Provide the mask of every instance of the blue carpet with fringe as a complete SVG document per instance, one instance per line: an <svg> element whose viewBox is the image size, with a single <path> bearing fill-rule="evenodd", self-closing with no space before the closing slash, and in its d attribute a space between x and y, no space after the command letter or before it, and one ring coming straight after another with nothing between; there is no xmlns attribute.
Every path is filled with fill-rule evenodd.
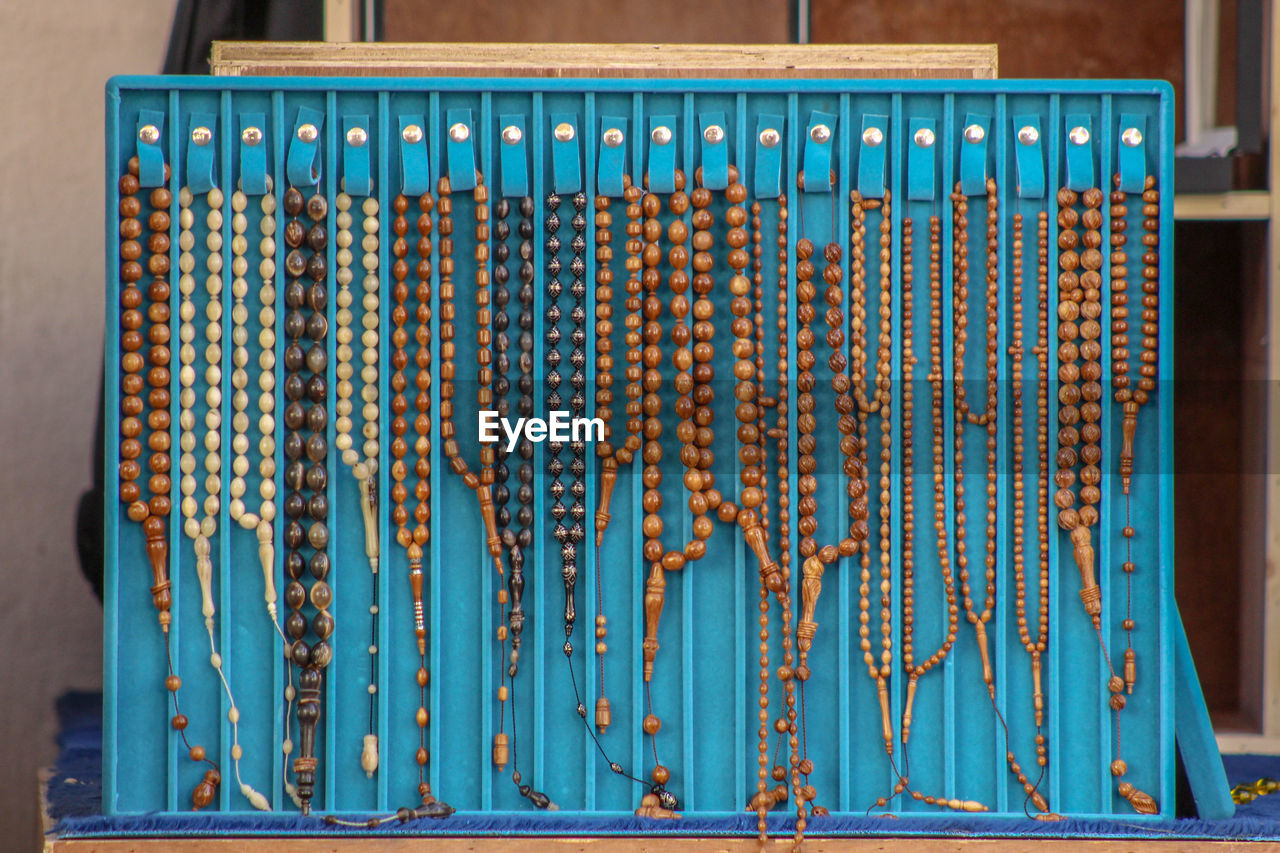
<svg viewBox="0 0 1280 853"><path fill-rule="evenodd" d="M292 814L210 814L102 816L101 799L102 717L100 693L71 692L57 702L60 721L59 755L49 787L49 811L56 824L55 831L62 838L229 835L242 837L338 835L429 836L527 835L532 836L754 836L757 816L750 814L724 818L687 817L674 821L621 817L562 816L551 813L511 816L456 815L444 821L421 820L402 825L394 822L376 830L328 826L321 821ZM926 818L832 817L809 821L807 836L1027 837L1068 838L1240 840L1280 840L1280 793L1238 806L1233 819L1205 820L1192 817L1156 822L1069 819L1052 823L1005 817ZM1280 777L1280 756L1245 755L1224 757L1227 776L1232 785L1266 776ZM792 834L795 820L780 814L769 819L770 833Z"/></svg>

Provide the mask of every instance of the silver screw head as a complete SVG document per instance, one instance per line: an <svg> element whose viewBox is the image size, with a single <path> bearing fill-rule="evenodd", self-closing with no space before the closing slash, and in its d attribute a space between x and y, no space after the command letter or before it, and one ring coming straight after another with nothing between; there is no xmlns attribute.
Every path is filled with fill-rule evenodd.
<svg viewBox="0 0 1280 853"><path fill-rule="evenodd" d="M298 128L297 133L297 138L304 143L310 143L315 142L318 137L318 128L313 124L309 123L305 123Z"/></svg>
<svg viewBox="0 0 1280 853"><path fill-rule="evenodd" d="M974 144L981 142L985 137L986 131L981 125L975 124L970 124L964 130L964 137L967 142Z"/></svg>
<svg viewBox="0 0 1280 853"><path fill-rule="evenodd" d="M820 144L828 142L831 137L831 130L826 124L816 124L810 131L810 136L813 141Z"/></svg>
<svg viewBox="0 0 1280 853"><path fill-rule="evenodd" d="M1135 147L1142 143L1143 137L1142 131L1135 127L1125 128L1121 135L1121 139L1124 144L1129 147Z"/></svg>
<svg viewBox="0 0 1280 853"><path fill-rule="evenodd" d="M471 132L469 127L465 123L457 122L449 127L448 134L452 141L461 143L468 140Z"/></svg>
<svg viewBox="0 0 1280 853"><path fill-rule="evenodd" d="M717 124L711 124L704 129L703 133L703 137L708 144L718 144L724 140L725 134L724 128Z"/></svg>
<svg viewBox="0 0 1280 853"><path fill-rule="evenodd" d="M871 147L877 147L883 143L884 139L883 131L877 127L867 127L862 134L862 139L865 144Z"/></svg>
<svg viewBox="0 0 1280 853"><path fill-rule="evenodd" d="M576 134L574 126L567 122L561 122L554 128L554 135L557 140L561 142L567 142L571 141L575 138Z"/></svg>
<svg viewBox="0 0 1280 853"><path fill-rule="evenodd" d="M511 145L518 144L523 138L523 131L517 125L509 125L502 130L501 137L504 144Z"/></svg>
<svg viewBox="0 0 1280 853"><path fill-rule="evenodd" d="M625 136L621 129L617 128L607 128L602 135L602 139L605 146L613 148L617 147L623 144Z"/></svg>
<svg viewBox="0 0 1280 853"><path fill-rule="evenodd" d="M658 145L664 146L670 143L672 139L672 132L670 128L664 125L660 125L652 129L651 136L652 141Z"/></svg>
<svg viewBox="0 0 1280 853"><path fill-rule="evenodd" d="M1028 125L1019 129L1017 136L1020 143L1024 145L1032 145L1039 141L1040 135L1038 130L1034 126Z"/></svg>
<svg viewBox="0 0 1280 853"><path fill-rule="evenodd" d="M160 132L157 126L153 124L148 124L140 128L138 134L139 140L147 144L154 144L158 142L160 137Z"/></svg>
<svg viewBox="0 0 1280 853"><path fill-rule="evenodd" d="M243 129L241 135L242 142L246 145L252 147L259 145L263 138L263 134L260 128L254 126L250 126Z"/></svg>
<svg viewBox="0 0 1280 853"><path fill-rule="evenodd" d="M780 143L781 137L779 131L773 128L764 128L759 135L759 143L766 148L774 148Z"/></svg>
<svg viewBox="0 0 1280 853"><path fill-rule="evenodd" d="M208 127L200 126L193 129L191 133L191 138L194 144L200 147L207 146L211 141L213 136L212 132Z"/></svg>
<svg viewBox="0 0 1280 853"><path fill-rule="evenodd" d="M351 127L346 134L346 139L349 144L354 147L362 147L368 141L368 135L366 130L360 127Z"/></svg>
<svg viewBox="0 0 1280 853"><path fill-rule="evenodd" d="M1071 143L1078 146L1084 145L1088 143L1090 139L1090 133L1088 129L1083 126L1075 126L1069 132L1068 137Z"/></svg>
<svg viewBox="0 0 1280 853"><path fill-rule="evenodd" d="M409 144L416 144L422 141L424 135L422 127L416 124L407 124L402 131L402 139Z"/></svg>
<svg viewBox="0 0 1280 853"><path fill-rule="evenodd" d="M926 127L917 130L913 138L916 145L923 148L931 147L935 141L935 133L930 129Z"/></svg>

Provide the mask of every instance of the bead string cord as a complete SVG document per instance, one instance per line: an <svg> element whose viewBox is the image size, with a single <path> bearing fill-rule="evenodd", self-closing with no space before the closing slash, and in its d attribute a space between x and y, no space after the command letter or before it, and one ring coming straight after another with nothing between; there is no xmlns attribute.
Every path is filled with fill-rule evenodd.
<svg viewBox="0 0 1280 853"><path fill-rule="evenodd" d="M496 632L505 658L507 633L506 612L508 597L501 539L498 529L492 495L495 453L494 443L480 443L478 474L470 470L459 448L453 414L456 345L454 341L455 296L453 244L452 187L448 176L442 176L438 182L439 233L441 248L440 274L441 348L441 391L440 420L445 454L451 469L477 497L486 534L486 544L498 574L497 593L499 616ZM482 174L477 170L472 195L474 205L476 337L477 383L477 402L479 411L492 410L491 325L489 255L489 194ZM505 669L500 667L499 720L505 715L506 692ZM496 734L492 752L495 763L505 754Z"/></svg>
<svg viewBox="0 0 1280 853"><path fill-rule="evenodd" d="M526 556L533 543L534 507L534 447L527 435L522 435L516 449L520 459L516 496L519 506L516 515L518 529L503 531L503 543L508 545L511 569L507 585L511 600L508 620L512 645L507 673L512 685L511 690L513 732L516 718L515 680L517 675L525 616L523 604L525 582L524 567ZM535 412L533 356L534 338L534 245L536 203L532 197L526 196L520 200L518 287L517 296L520 307L518 318L518 365L519 369L517 414L521 417L532 417ZM513 744L513 778L518 782L518 757Z"/></svg>
<svg viewBox="0 0 1280 853"><path fill-rule="evenodd" d="M776 449L778 492L778 555L782 586L780 595L782 638L782 664L777 673L784 686L784 705L774 723L776 736L771 777L776 782L787 784L789 768L778 761L783 735L787 736L786 760L790 770L790 784L797 801L797 825L795 840L797 847L803 840L803 822L807 813L799 799L801 788L801 769L812 769L800 757L798 715L796 705L796 690L793 617L791 591L791 543L788 443L789 382L788 377L790 330L788 305L789 275L788 200L784 193L777 198L776 307L776 363L775 426L767 436L775 440Z"/></svg>
<svg viewBox="0 0 1280 853"><path fill-rule="evenodd" d="M241 273L238 263L246 263L249 196L238 188L232 195L233 265L232 351L233 419L233 476L229 488L229 519L256 534L259 561L263 572L264 602L272 626L287 649L289 641L280 625L275 574L274 524L277 512L275 413L276 323L276 200L271 177L266 175L266 190L259 202L258 230L260 235L258 276L261 280L258 290L260 331L258 338L258 443L259 503L256 512L250 511L243 499L248 490L245 479L250 469L248 371L249 358L247 325L248 308L244 301L248 293L247 266ZM286 665L287 689L284 721L282 779L284 790L300 809L301 803L289 776L292 712L292 702L296 692L292 683L292 668Z"/></svg>
<svg viewBox="0 0 1280 853"><path fill-rule="evenodd" d="M1115 673L1102 631L1101 592L1096 580L1090 527L1098 523L1101 473L1101 342L1101 228L1104 220L1100 209L1106 196L1095 187L1080 194L1065 188L1058 191L1059 257L1059 422L1055 504L1058 508L1058 525L1069 535L1081 577L1081 599L1092 622L1110 674L1108 682L1115 734L1115 756L1109 769L1118 780L1117 791L1138 813L1155 814L1159 808L1154 798L1122 779L1129 767L1121 757L1120 712L1125 704L1125 680ZM1081 462L1078 491L1081 507L1076 510L1076 462ZM1084 213L1076 212L1076 201L1083 201ZM1083 234L1075 230L1077 224L1083 225ZM1083 441L1080 452L1074 447Z"/></svg>
<svg viewBox="0 0 1280 853"><path fill-rule="evenodd" d="M523 782L523 775L519 769L517 742L517 717L515 701L515 678L518 671L519 643L523 628L524 549L531 543L531 531L524 532L522 538L511 526L508 454L505 444L499 442L495 449L495 474L494 495L495 515L503 545L507 550L511 571L507 579L507 589L511 606L506 618L512 645L509 659L499 659L499 665L510 684L508 694L511 704L512 729L509 739L505 732L505 717L499 719L499 732L494 743L505 749L509 741L513 772L511 778L518 791L539 808L556 808L549 798ZM496 202L494 232L496 236L492 327L494 359L493 402L500 417L506 418L510 413L510 320L510 226L511 202L505 198ZM528 453L521 465L517 490L526 489L528 501L532 499L532 443L522 438L521 454ZM518 406L521 418L532 415L532 376L525 383L522 369L521 384L524 389ZM532 198L526 197L519 202L523 216L531 217L534 211ZM522 228L532 236L532 223L522 221ZM509 756L503 755L501 764L505 764ZM527 250L532 258L532 243Z"/></svg>
<svg viewBox="0 0 1280 853"><path fill-rule="evenodd" d="M642 409L639 397L643 386L642 379L649 370L641 371L640 328L641 301L639 297L641 278L637 276L640 263L644 265L643 286L648 293L643 303L645 317L655 321L662 309L655 292L661 281L657 268L661 258L658 244L662 228L657 218L661 210L661 201L652 194L646 195L643 205L637 203L641 200L640 190L624 178L628 205L628 258L629 280L627 285L628 295L628 390L628 431L635 429L638 436L641 428L638 424L649 422L639 420L642 411L647 415L648 409ZM544 218L544 230L547 271L550 276L545 288L551 302L544 308L546 350L544 360L548 368L546 379L548 409L559 404L559 384L561 380L559 369L560 354L558 348L560 337L558 326L560 311L556 302L564 289L557 278L562 266L558 256L562 242L556 233L561 225L557 211L562 199L556 194L551 192L546 198L547 213ZM613 773L650 788L650 793L643 796L661 798L664 806L675 807L675 798L660 785L652 785L626 771L624 767L610 758L597 733L600 717L597 715L595 726L589 721L587 707L583 700L571 662L572 647L571 640L573 625L566 619L566 661L575 698L575 710L604 761ZM605 496L612 491L612 482L602 479L602 500L595 516L598 550L608 521L608 502ZM531 263L524 263L521 270L528 269L528 279L521 288L522 316L527 312L532 326L533 292L532 288L533 270ZM549 487L553 495L557 492L563 495L564 485L558 482L559 475L563 473L563 464L555 455L547 460L547 469L553 479ZM662 330L658 327L647 327L643 339L648 343L652 334L655 346ZM532 386L532 337L530 334L528 349L522 353L522 359L527 357L530 368L530 390ZM563 448L554 442L548 442L548 449L557 454ZM645 240L643 249L636 245L641 234ZM646 218L643 227L638 223L642 212ZM532 247L530 243L526 262L532 258ZM533 516L531 507L527 519L532 526ZM567 596L566 607L572 607L572 599ZM652 378L660 382L660 376L654 371ZM564 509L561 502L559 512L563 515ZM603 642L603 635L598 632L597 637ZM598 613L603 609L598 600ZM529 458L533 455L530 445ZM585 216L582 224L585 232ZM522 244L522 255L526 251ZM585 352L582 360L585 366ZM646 398L649 390L645 387ZM598 629L605 626L598 624Z"/></svg>
<svg viewBox="0 0 1280 853"><path fill-rule="evenodd" d="M642 479L645 490L642 500L644 515L642 529L645 539L642 556L650 565L643 602L645 629L642 651L646 715L642 721L642 731L649 736L654 759L652 791L643 797L638 813L667 817L661 810L673 810L677 804L675 796L664 787L670 778L669 770L659 761L656 736L662 722L653 712L650 685L659 644L657 638L658 626L665 599L665 572L683 569L687 559L682 551L665 551L662 541L663 523L659 513L663 502L660 486L662 481L661 413L662 359L662 301L656 293L663 279L658 267L662 259L660 243L663 232L660 217L663 203L655 193L647 191L642 200L645 245L643 257L645 267L642 282L646 295L643 305L645 321L642 332L645 345L642 355L644 370L642 381L644 414L642 456L644 464ZM667 253L672 269L669 282L672 292L672 301L679 308L688 284L688 252L684 245L689 233L682 217L689 207L684 172L675 170L674 189L667 200L672 219L666 231L671 247ZM687 356L690 363L681 373L692 383L687 371L693 360L686 346L682 355L673 355L673 364ZM678 340L674 322L672 336L673 343Z"/></svg>
<svg viewBox="0 0 1280 853"><path fill-rule="evenodd" d="M807 824L805 804L816 799L816 790L807 781L813 762L808 758L805 711L805 683L811 674L806 662L818 626L814 616L826 566L857 552L858 535L866 536L866 512L865 489L859 490L862 478L853 437L853 402L849 395L849 379L844 351L842 269L842 249L833 239L824 250L823 281L827 284L823 297L829 307L824 316L829 328L825 339L832 352L828 359L838 429L841 435L842 470L850 483L846 490L851 499L849 534L834 544L819 546L814 537L817 531L816 402L814 396L815 336L810 326L817 315L813 303L819 293L812 280L817 270L811 259L815 245L805 236L796 243L797 315L800 325L796 334L797 351L798 479L802 568L802 611L796 630L799 660L793 676L800 682L799 758L795 769L805 777L803 786L794 786L797 807L796 842L797 847ZM825 807L814 806L814 817L827 814ZM798 175L798 188L804 190L804 172ZM801 234L803 230L803 207L801 203Z"/></svg>
<svg viewBox="0 0 1280 853"><path fill-rule="evenodd" d="M417 282L414 293L413 327L414 353L414 407L412 456L407 440L409 402L406 397L410 314L409 309L409 220L410 200L401 193L393 200L392 287L391 378L391 479L392 523L396 525L396 542L406 550L413 603L414 631L420 662L415 677L420 697L415 719L419 733L419 746L414 755L418 770L420 804L414 808L401 807L393 814L357 822L326 816L326 823L374 828L398 819L402 824L421 817L442 818L451 815L455 809L434 797L425 772L430 757L425 743L428 723L427 690L430 675L426 665L426 631L423 594L423 562L430 539L431 501L431 300L432 212L436 203L429 192L418 197L419 214L416 221L418 259L413 271ZM413 475L412 498L416 501L412 514L408 511L410 470ZM442 243L441 270L447 255ZM412 468L404 460L412 457Z"/></svg>
<svg viewBox="0 0 1280 853"><path fill-rule="evenodd" d="M174 670L170 629L172 597L168 568L168 549L165 518L171 513L170 367L171 353L169 262L172 193L163 185L152 190L147 197L151 212L147 217L146 264L141 263L144 251L138 158L132 157L119 183L120 203L121 354L120 497L127 508L127 518L141 526L153 582L150 591L164 638L167 670L165 684L174 712L170 725L177 731L192 761L210 765L192 792L193 811L211 804L221 780L218 764L207 757L203 746L191 744L186 734L189 720L179 709L178 692L183 682ZM140 485L144 424L147 431L148 469L147 498ZM145 295L137 284L145 274L152 276ZM169 164L164 165L164 182L172 178Z"/></svg>
<svg viewBox="0 0 1280 853"><path fill-rule="evenodd" d="M609 196L596 196L596 278L597 414L605 423L605 440L596 443L597 454L601 459L600 493L595 518L596 566L600 565L599 554L610 518L609 508L619 466L631 464L642 443L641 380L641 285L639 274L643 266L642 258L641 189L633 184L629 175L623 175L623 198L626 203L626 301L625 339L628 347L626 358L626 438L616 446L612 443L613 364L613 322L612 219ZM607 651L607 628L601 572L596 570L597 613L596 628L599 691L595 709L595 726L602 735L611 723L611 709L605 690L605 655Z"/></svg>
<svg viewBox="0 0 1280 853"><path fill-rule="evenodd" d="M915 609L914 460L914 368L918 362L913 349L914 331L913 299L914 267L914 226L911 217L903 217L901 246L902 308L902 420L903 507L902 600L902 661L908 680L900 727L902 747L902 773L886 803L909 788L909 746L914 702L919 680L945 660L955 642L958 626L958 608L947 543L944 498L945 494L942 401L942 368L940 288L941 255L940 222L938 215L929 217L929 280L930 284L929 347L930 360L927 378L930 388L932 475L934 498L934 525L940 569L947 606L945 635L938 648L920 663L916 662L914 642ZM923 800L912 791L913 798Z"/></svg>
<svg viewBox="0 0 1280 853"><path fill-rule="evenodd" d="M728 267L733 271L729 281L733 333L735 417L737 421L738 459L742 466L739 474L740 486L738 503L722 502L718 517L727 522L737 521L749 546L755 541L760 569L759 635L758 762L756 792L746 807L756 812L758 839L765 844L768 839L766 815L770 808L788 796L785 784L768 789L769 677L769 576L780 593L782 576L766 549L767 522L763 416L764 406L763 315L762 237L758 203L753 206L752 233L747 232L746 190L735 168L730 167L725 197L729 205L725 215ZM747 278L746 270L754 254L754 278ZM750 239L753 251L745 249Z"/></svg>
<svg viewBox="0 0 1280 853"><path fill-rule="evenodd" d="M1115 188L1111 194L1111 224L1112 385L1122 410L1122 445L1120 453L1121 484L1125 500L1125 525L1122 532L1125 542L1125 557L1122 565L1126 586L1125 618L1123 624L1126 636L1123 671L1126 693L1132 695L1136 679L1136 654L1131 642L1135 624L1132 614L1132 579L1136 566L1132 558L1132 540L1135 535L1131 511L1131 489L1137 416L1155 389L1158 371L1159 295L1159 196L1154 176L1147 176L1141 196L1143 224L1142 247L1142 350L1139 356L1136 387L1131 384L1130 355L1127 235L1127 195L1120 187L1120 175L1112 177Z"/></svg>
<svg viewBox="0 0 1280 853"><path fill-rule="evenodd" d="M991 664L987 626L994 613L996 586L998 424L999 240L998 192L996 182L988 177L986 181L985 285L986 324L985 329L986 400L983 413L973 413L966 397L963 372L968 318L968 198L957 181L951 196L954 212L953 221L954 407L954 487L956 563L964 612L967 620L974 628L982 666L982 676L993 710L1005 736L1006 761L1028 798L1041 813L1048 813L1048 804L1023 771L1009 745L1009 732L1006 720L996 701L996 686ZM983 427L986 435L986 484L985 595L981 612L976 609L971 592L966 536L964 469L965 423Z"/></svg>
<svg viewBox="0 0 1280 853"><path fill-rule="evenodd" d="M179 191L179 320L179 368L180 486L184 536L192 540L202 599L202 613L210 647L210 662L229 701L228 720L232 727L233 744L230 751L239 789L256 809L271 810L267 799L242 780L239 767L243 751L238 739L239 710L224 671L215 638L215 609L212 586L211 540L215 535L221 503L222 341L223 330L222 297L223 284L222 235L224 195L216 186L205 196L209 210L205 220L206 269L208 273L205 284L207 293L204 358L205 401L204 474L205 498L202 505L198 500L196 416L194 410L197 397L195 306L195 217L192 207L194 196L185 186ZM248 244L243 239L233 246L233 275L239 283L234 289L247 291L244 275L248 269L243 253Z"/></svg>
<svg viewBox="0 0 1280 853"><path fill-rule="evenodd" d="M1022 372L1026 354L1023 344L1024 218L1020 212L1013 217L1013 240L1011 301L1013 321L1009 352L1013 365L1011 373L1013 461L1013 564L1015 584L1015 608L1019 638L1031 661L1033 692L1032 702L1036 729L1035 741L1039 774L1024 802L1024 810L1042 781L1047 768L1047 741L1043 732L1044 702L1042 687L1042 657L1047 648L1049 623L1049 578L1047 508L1048 457L1047 448L1047 213L1040 211L1037 225L1037 253L1038 317L1037 342L1033 348L1037 366L1037 447L1039 466L1037 512L1038 607L1036 637L1031 636L1027 614L1026 552L1024 535L1025 521L1024 409Z"/></svg>
<svg viewBox="0 0 1280 853"><path fill-rule="evenodd" d="M289 650L292 663L301 669L298 684L299 755L292 761L303 815L309 814L319 762L315 749L316 730L321 715L323 670L332 659L332 588L329 584L327 472L327 353L324 342L328 332L325 248L329 240L325 225L329 203L319 192L306 199L296 187L289 187L284 196L284 210L291 217L283 233L289 250L285 263L290 280L284 295L287 311L283 325L289 342L285 349L285 484L289 491L284 500L287 587L285 597L291 611L284 626L292 642ZM308 599L317 611L309 624L315 635L314 646L305 641L309 625L302 609ZM309 592L301 581L307 570L314 580ZM312 224L304 225L300 217L304 212ZM311 341L304 351L304 339Z"/></svg>
<svg viewBox="0 0 1280 853"><path fill-rule="evenodd" d="M361 266L364 271L362 282L360 344L362 348L359 374L363 445L357 450L353 440L354 340L351 284L353 280L353 197L347 193L344 178L343 189L336 197L336 280L339 287L336 297L336 366L335 443L344 465L350 468L357 486L365 534L365 550L372 574L369 679L367 689L369 696L368 731L363 737L360 763L369 779L378 769L378 737L376 733L378 598L380 557L378 536L376 475L378 470L379 443L378 406L379 284L378 268L379 228L379 206L376 198L368 195L361 203Z"/></svg>

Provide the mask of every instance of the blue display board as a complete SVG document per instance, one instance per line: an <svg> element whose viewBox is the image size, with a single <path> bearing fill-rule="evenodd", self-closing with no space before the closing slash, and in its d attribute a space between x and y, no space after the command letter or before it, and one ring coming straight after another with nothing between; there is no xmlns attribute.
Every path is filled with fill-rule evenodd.
<svg viewBox="0 0 1280 853"><path fill-rule="evenodd" d="M442 174L465 179L473 161L497 200L506 186L535 198L535 400L544 412L544 195L554 190L619 191L618 171L659 184L705 166L709 183L732 165L760 207L765 243L765 317L773 324L779 189L789 197L790 384L795 401L795 241L850 243L850 189L891 198L892 376L903 377L903 218L913 221L915 645L932 650L942 641L946 604L938 571L930 444L928 219L940 217L947 540L954 549L953 458L953 186L970 197L968 354L962 375L976 410L985 395L984 179L998 184L999 401L995 610L989 629L1001 725L983 682L974 631L962 618L952 654L918 684L909 752L911 786L935 795L983 802L995 813L1023 815L1027 799L1005 760L1009 748L1036 780L1030 660L1017 636L1013 581L1012 372L1023 378L1027 567L1034 580L1038 465L1036 446L1036 217L1048 210L1050 460L1056 446L1056 189L1154 177L1166 195L1160 209L1160 386L1139 418L1130 523L1135 527L1131 604L1139 680L1121 716L1126 779L1157 799L1163 818L1174 811L1173 547L1172 242L1173 91L1159 82L735 80L263 79L124 77L107 87L106 479L117 482L120 426L119 175L139 149L138 125L160 119L160 138L145 152L169 165L172 194L208 171L229 200L236 186L287 185L294 168L317 168L333 236L340 180L369 177L381 210L380 471L389 472L391 202L402 189L422 193ZM622 467L603 550L582 549L574 655L565 665L560 547L552 538L544 444L535 449L536 536L526 564L524 656L515 686L520 771L567 812L630 814L644 789L609 770L576 712L569 666L589 708L599 690L593 629L599 578L608 617L607 685L614 721L600 740L613 759L640 776L652 765L641 676L644 583L639 468ZM703 559L668 575L651 702L664 721L658 744L682 812L706 817L740 812L756 790L759 575L737 527L718 523ZM328 459L335 654L324 685L316 811L363 814L415 802L418 692L408 564L390 521L389 476L377 477L381 550L376 719L382 763L371 777L360 766L361 741L368 728L371 576L355 482L333 448ZM497 583L475 499L433 444L431 540L426 568L430 781L436 794L464 813L531 814L530 806L490 761L498 717ZM117 499L107 505L104 808L111 814L184 811L200 773L171 727L165 660L141 533ZM1049 633L1045 662L1047 764L1038 788L1058 814L1139 818L1115 791L1107 664L1079 597L1079 573L1051 510ZM858 647L858 561L844 558L827 569L805 696L806 739L820 801L836 814L861 814L897 780L883 747L879 701ZM282 792L285 673L281 643L265 612L257 538L228 517L226 483L212 551L218 643L240 712L241 775L280 811L296 808ZM176 476L169 539L174 660L192 736L220 760L224 779L213 810L250 810L232 778L229 704L209 661L192 543L181 535ZM1095 537L1105 640L1119 666L1126 596L1118 458L1121 414L1110 393L1111 347L1103 344L1102 511ZM455 412L464 458L477 466L471 194L454 193L459 384ZM734 434L727 265L717 256L714 474L726 496L736 491L739 471ZM896 732L908 682L902 670L902 388L895 380L891 424L892 716ZM818 374L820 539L827 542L847 517L821 342ZM966 538L981 599L986 432L965 432ZM615 412L622 412L624 203L613 199ZM668 538L688 540L691 524L678 474L663 479ZM1014 215L1025 220L1022 306L1011 300ZM322 118L313 151L290 151L304 110ZM354 116L367 123L367 162L343 148ZM187 145L194 115L212 123L213 143L197 155ZM222 394L222 471L231 468L231 393ZM594 317L595 228L587 225L587 318ZM1130 197L1131 292L1137 292L1138 201ZM1007 357L1012 319L1019 310L1027 341L1019 364ZM588 528L598 496L600 460L587 453ZM439 264L433 271L433 370L439 371ZM595 388L595 325L586 322L588 408ZM794 405L789 471L794 536L797 498ZM520 158L504 148L500 132L516 123L523 131ZM407 152L401 131L417 117L424 129L421 147ZM880 507L873 437L872 536L874 560ZM868 294L877 294L875 228L869 229ZM715 191L716 251L723 251L725 198ZM772 609L770 666L780 664L778 607ZM928 805L900 796L890 810L933 814ZM225 269L231 269L230 206L222 223ZM284 240L277 240L276 293L284 291ZM261 145L240 144L246 122L263 130ZM672 139L658 151L650 134L659 118ZM776 382L771 324L766 357L769 388ZM178 270L178 217L172 223L171 269ZM466 140L450 139L450 124L470 122ZM1090 127L1087 143L1069 145L1070 130ZM782 686L771 679L771 709L782 707ZM283 590L282 547L276 546L276 587ZM246 261L257 270L259 243L250 238ZM607 129L621 129L622 145L602 144ZM224 382L232 371L229 341L222 350ZM231 316L231 287L222 287L223 317ZM1111 273L1104 263L1103 306L1109 305ZM1140 121L1141 145L1120 141ZM792 559L797 614L801 561ZM256 342L259 315L252 309L246 327ZM178 446L176 369L172 444ZM709 123L723 128L722 142L704 135ZM193 252L202 271L208 251L201 242ZM796 189L798 171L819 177ZM330 388L336 360L328 335ZM197 192L196 220L208 212Z"/></svg>

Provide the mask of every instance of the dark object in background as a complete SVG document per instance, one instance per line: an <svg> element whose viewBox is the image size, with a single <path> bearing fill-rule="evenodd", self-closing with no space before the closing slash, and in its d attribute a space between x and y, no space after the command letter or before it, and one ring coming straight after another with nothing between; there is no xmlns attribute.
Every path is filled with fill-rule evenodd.
<svg viewBox="0 0 1280 853"><path fill-rule="evenodd" d="M323 5L315 0L178 0L163 69L164 74L207 74L210 48L214 40L262 40L277 41L318 40L323 37ZM106 495L104 476L104 393L100 385L94 441L93 487L81 496L76 513L76 543L81 569L101 603L103 596L104 572L104 514ZM111 500L116 500L113 482Z"/></svg>

